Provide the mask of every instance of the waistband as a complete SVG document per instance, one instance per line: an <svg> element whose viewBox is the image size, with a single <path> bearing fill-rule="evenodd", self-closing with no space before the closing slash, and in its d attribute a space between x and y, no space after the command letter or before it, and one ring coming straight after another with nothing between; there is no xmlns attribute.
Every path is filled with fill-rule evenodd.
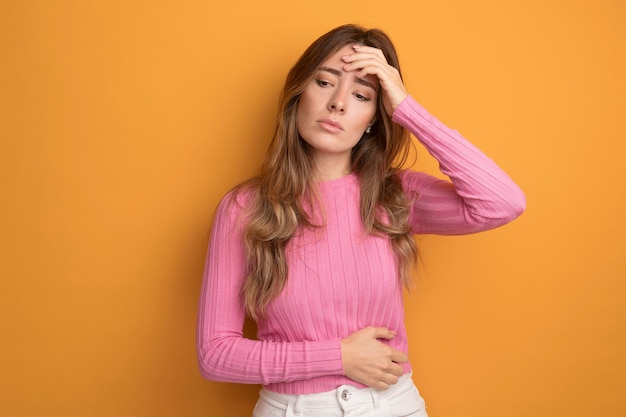
<svg viewBox="0 0 626 417"><path fill-rule="evenodd" d="M399 381L386 390L380 390L373 388L359 388L349 385L342 385L334 390L320 393L306 394L282 394L270 391L264 388L260 392L261 397L272 405L281 409L286 410L291 406L298 415L301 408L314 409L335 408L338 406L349 402L352 406L367 403L373 404L375 410L379 407L381 399L386 399L391 400L395 397L401 396L406 392L415 388L411 377L411 373L408 373L399 378Z"/></svg>

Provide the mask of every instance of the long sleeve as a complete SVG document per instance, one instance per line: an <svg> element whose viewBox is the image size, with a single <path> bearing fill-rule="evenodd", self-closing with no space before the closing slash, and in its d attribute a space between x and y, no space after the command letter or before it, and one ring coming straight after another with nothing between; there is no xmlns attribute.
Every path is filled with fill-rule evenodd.
<svg viewBox="0 0 626 417"><path fill-rule="evenodd" d="M358 177L354 173L342 178L319 184L325 223L324 228L302 228L289 243L285 253L289 270L287 285L280 295L268 305L267 316L258 322L258 341L243 337L244 308L239 295L245 276L246 259L242 231L244 220L242 207L246 207L246 192L232 193L224 198L217 210L206 259L197 324L197 351L201 372L207 379L230 382L263 384L272 391L291 394L313 393L331 390L343 384L357 384L344 375L341 357L341 338L367 326L385 326L398 332L387 344L407 353L408 347L402 304L402 288L398 282L396 258L386 237L368 233L362 223L359 210L360 186ZM497 227L517 217L524 209L524 195L503 171L457 133L440 123L411 98L407 98L394 112L393 119L408 128L440 163L441 169L452 181L444 181L422 173L403 171L401 179L404 190L414 199L409 224L415 233L462 234ZM405 373L411 370L410 363L404 363Z"/></svg>
<svg viewBox="0 0 626 417"><path fill-rule="evenodd" d="M239 296L244 277L245 261L245 253L242 239L241 202L236 201L230 193L221 202L216 213L206 260L197 324L197 352L201 373L206 379L229 382L265 384L307 379L320 376L343 375L339 337L334 340L281 342L259 341L244 338L242 329L245 316L245 312Z"/></svg>
<svg viewBox="0 0 626 417"><path fill-rule="evenodd" d="M506 224L521 215L525 208L525 195L504 171L478 149L461 136L458 132L447 127L425 110L422 106L409 96L396 109L393 115L393 120L409 129L439 163L441 172L448 176L451 182L435 178L424 173L404 171L402 175L403 187L410 197L415 199L411 209L410 224L414 233L455 235L472 233L491 229Z"/></svg>

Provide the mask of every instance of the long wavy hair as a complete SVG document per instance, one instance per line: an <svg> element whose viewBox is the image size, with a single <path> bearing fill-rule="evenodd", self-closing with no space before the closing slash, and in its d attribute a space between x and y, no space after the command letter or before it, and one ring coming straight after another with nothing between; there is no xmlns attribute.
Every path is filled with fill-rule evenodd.
<svg viewBox="0 0 626 417"><path fill-rule="evenodd" d="M258 175L240 186L247 194L244 238L247 257L247 275L241 292L242 300L249 315L255 319L264 317L268 303L282 291L288 278L288 269L285 254L286 246L299 227L313 228L323 226L314 224L308 213L320 206L315 186L316 170L309 145L300 138L296 124L296 117L300 96L323 62L342 47L353 44L375 47L382 51L389 64L400 71L399 61L393 44L385 33L377 29L366 29L356 25L342 25L323 35L311 44L289 72L280 98L277 122L274 133ZM367 232L389 237L398 265L399 279L403 285L408 286L412 267L417 258L417 248L408 227L409 201L402 189L398 173L410 151L410 139L407 130L394 123L384 109L382 94L378 94L375 121L369 133L364 134L351 153L351 170L357 175L360 185L360 216Z"/></svg>

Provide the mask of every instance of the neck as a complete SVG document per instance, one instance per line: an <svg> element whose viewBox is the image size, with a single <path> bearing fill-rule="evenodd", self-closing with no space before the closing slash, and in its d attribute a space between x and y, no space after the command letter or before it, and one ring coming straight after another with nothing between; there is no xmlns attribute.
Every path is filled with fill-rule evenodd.
<svg viewBox="0 0 626 417"><path fill-rule="evenodd" d="M349 155L347 159L345 156L327 156L323 158L315 158L317 173L317 179L320 181L328 181L338 179L350 174L351 170Z"/></svg>

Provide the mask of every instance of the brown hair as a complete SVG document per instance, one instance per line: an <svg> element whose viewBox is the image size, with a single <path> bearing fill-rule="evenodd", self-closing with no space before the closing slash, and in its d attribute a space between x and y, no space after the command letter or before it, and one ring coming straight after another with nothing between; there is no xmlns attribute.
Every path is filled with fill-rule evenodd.
<svg viewBox="0 0 626 417"><path fill-rule="evenodd" d="M315 187L315 169L308 144L300 138L296 124L296 114L300 96L318 68L327 58L346 45L359 44L380 49L390 65L400 71L398 58L394 47L387 35L379 29L365 29L356 25L343 25L328 32L311 44L289 72L281 95L275 132L258 175L239 187L247 190L250 198L246 208L246 222L244 237L247 256L247 276L242 289L242 299L249 315L256 319L263 316L268 303L283 290L288 274L285 249L298 227L315 227L305 209L314 207L317 202ZM409 202L401 187L398 171L406 160L411 145L407 130L391 121L391 115L386 114L382 101L382 94L378 94L375 121L370 132L365 134L352 150L351 167L360 182L360 212L365 229L371 233L389 236L398 263L400 279L405 286L410 283L410 269L417 257L417 248L408 228Z"/></svg>

